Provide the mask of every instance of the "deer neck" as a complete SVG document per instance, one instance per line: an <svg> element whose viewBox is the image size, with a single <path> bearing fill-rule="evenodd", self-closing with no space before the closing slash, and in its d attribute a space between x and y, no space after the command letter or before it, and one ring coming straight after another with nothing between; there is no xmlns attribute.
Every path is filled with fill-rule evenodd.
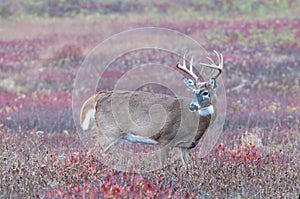
<svg viewBox="0 0 300 199"><path fill-rule="evenodd" d="M214 113L214 109L213 105L209 105L209 106L201 108L202 109L198 110L199 115L203 117L205 117L213 114Z"/></svg>
<svg viewBox="0 0 300 199"><path fill-rule="evenodd" d="M209 105L209 106L204 107L198 110L198 113L200 116L199 124L197 133L194 138L194 140L188 148L190 149L195 147L198 143L200 139L203 135L209 126L213 117L215 110L213 105Z"/></svg>

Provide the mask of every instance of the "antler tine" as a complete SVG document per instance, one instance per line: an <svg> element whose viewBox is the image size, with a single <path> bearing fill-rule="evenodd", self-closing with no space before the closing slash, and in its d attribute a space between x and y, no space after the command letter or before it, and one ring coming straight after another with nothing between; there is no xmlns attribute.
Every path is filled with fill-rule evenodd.
<svg viewBox="0 0 300 199"><path fill-rule="evenodd" d="M223 65L223 55L218 53L215 49L214 52L217 55L218 59L218 65L215 63L211 57L207 57L207 58L211 63L212 64L200 63L200 64L204 66L206 66L213 69L216 69L220 72L214 77L215 79L222 73Z"/></svg>
<svg viewBox="0 0 300 199"><path fill-rule="evenodd" d="M177 66L177 67L187 73L192 76L195 80L196 81L198 80L198 76L193 72L193 55L190 62L189 70L188 68L187 68L185 59L185 55L184 53L183 60L183 65L182 65L178 63Z"/></svg>

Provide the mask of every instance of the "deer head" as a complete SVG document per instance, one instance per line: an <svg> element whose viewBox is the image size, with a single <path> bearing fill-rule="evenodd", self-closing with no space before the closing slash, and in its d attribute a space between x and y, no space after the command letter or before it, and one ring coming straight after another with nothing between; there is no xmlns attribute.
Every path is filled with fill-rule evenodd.
<svg viewBox="0 0 300 199"><path fill-rule="evenodd" d="M185 58L185 54L183 60L183 65L177 64L177 67L192 76L193 79L188 78L184 77L183 81L186 85L186 86L192 90L194 95L193 100L190 105L189 108L191 112L200 111L200 109L208 111L210 111L210 106L215 104L214 103L215 97L216 81L217 77L221 74L223 66L223 56L216 51L214 51L218 58L218 64L215 63L212 59L213 58L207 57L207 58L211 63L212 64L201 63L199 64L213 69L218 69L218 74L211 78L210 78L209 82L200 82L198 77L193 71L193 56L191 59L189 69L187 68Z"/></svg>

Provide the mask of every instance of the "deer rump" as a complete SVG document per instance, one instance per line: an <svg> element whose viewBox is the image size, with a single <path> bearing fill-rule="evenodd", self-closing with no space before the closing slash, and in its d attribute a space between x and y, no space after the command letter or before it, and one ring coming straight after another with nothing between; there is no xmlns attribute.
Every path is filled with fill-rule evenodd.
<svg viewBox="0 0 300 199"><path fill-rule="evenodd" d="M102 91L97 94L96 104L95 119L98 130L111 142L117 139L121 136L128 133L135 135L153 139L162 147L168 145L171 147L177 147L188 148L195 139L195 136L201 138L210 123L210 117L200 117L198 113L191 113L188 108L190 99L180 99L167 95L138 91L124 91L116 90L114 91Z"/></svg>

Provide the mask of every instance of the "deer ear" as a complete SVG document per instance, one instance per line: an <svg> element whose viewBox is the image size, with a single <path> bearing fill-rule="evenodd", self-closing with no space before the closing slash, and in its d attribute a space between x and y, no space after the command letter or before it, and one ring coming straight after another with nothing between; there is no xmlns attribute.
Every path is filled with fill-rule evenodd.
<svg viewBox="0 0 300 199"><path fill-rule="evenodd" d="M215 89L217 87L216 83L216 79L215 78L211 78L209 81L209 87L213 89Z"/></svg>
<svg viewBox="0 0 300 199"><path fill-rule="evenodd" d="M194 89L196 89L195 84L195 82L191 79L187 78L183 78L183 82L185 83L187 87L193 90Z"/></svg>

